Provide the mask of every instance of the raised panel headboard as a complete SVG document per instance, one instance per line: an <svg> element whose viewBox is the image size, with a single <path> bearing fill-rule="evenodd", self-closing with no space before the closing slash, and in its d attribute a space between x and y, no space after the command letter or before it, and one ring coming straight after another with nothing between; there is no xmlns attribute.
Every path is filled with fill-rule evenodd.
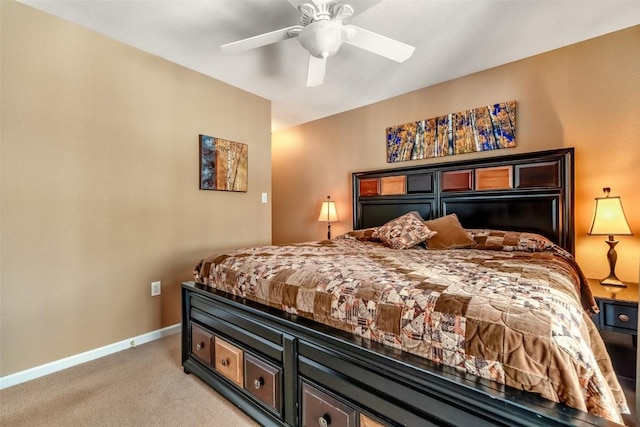
<svg viewBox="0 0 640 427"><path fill-rule="evenodd" d="M574 183L573 148L562 149L472 160L420 165L408 167L352 173L353 193L353 229L362 229L381 225L394 218L411 211L417 211L426 219L432 219L455 212L464 228L483 228L531 232L543 235L574 254L574 224L573 211Z"/></svg>

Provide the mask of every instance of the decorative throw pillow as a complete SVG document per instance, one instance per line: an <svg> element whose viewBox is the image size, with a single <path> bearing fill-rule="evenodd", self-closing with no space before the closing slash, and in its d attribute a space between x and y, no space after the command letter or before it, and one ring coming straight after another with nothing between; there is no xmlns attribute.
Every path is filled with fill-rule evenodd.
<svg viewBox="0 0 640 427"><path fill-rule="evenodd" d="M407 249L419 244L434 236L436 232L430 230L424 223L424 221L418 212L410 212L388 222L379 228L373 233L372 237L377 237L384 243L394 249Z"/></svg>
<svg viewBox="0 0 640 427"><path fill-rule="evenodd" d="M429 249L437 249L441 250L463 248L468 248L476 246L476 241L472 239L461 225L456 214L454 213L432 220L426 221L425 224L429 229L437 232L437 234L426 242Z"/></svg>

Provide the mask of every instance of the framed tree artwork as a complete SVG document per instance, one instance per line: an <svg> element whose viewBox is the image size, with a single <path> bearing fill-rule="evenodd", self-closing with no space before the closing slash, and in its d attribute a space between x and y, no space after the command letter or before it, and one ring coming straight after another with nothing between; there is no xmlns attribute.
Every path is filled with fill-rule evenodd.
<svg viewBox="0 0 640 427"><path fill-rule="evenodd" d="M483 106L460 112L390 127L386 129L387 162L390 163L429 158L515 147L516 115L516 100Z"/></svg>
<svg viewBox="0 0 640 427"><path fill-rule="evenodd" d="M219 138L203 135L199 135L200 173L200 190L213 190L243 192L247 192L248 170L248 145Z"/></svg>

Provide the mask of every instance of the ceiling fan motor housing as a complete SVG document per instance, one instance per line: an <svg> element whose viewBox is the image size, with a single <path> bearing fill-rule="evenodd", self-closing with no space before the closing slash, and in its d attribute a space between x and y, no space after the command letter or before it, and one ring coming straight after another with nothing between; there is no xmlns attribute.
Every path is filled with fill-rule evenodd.
<svg viewBox="0 0 640 427"><path fill-rule="evenodd" d="M352 38L355 32L349 29L339 22L327 20L315 21L310 23L301 30L298 37L301 45L313 56L319 58L327 58L334 55L337 52L344 42Z"/></svg>

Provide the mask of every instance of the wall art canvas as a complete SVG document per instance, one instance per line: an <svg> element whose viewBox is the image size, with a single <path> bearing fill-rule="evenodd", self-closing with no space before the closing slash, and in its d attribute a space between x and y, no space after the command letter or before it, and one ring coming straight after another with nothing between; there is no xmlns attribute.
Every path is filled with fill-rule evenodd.
<svg viewBox="0 0 640 427"><path fill-rule="evenodd" d="M199 135L200 161L200 189L205 190L215 190L245 192L247 191L248 172L248 145L219 138L203 135Z"/></svg>
<svg viewBox="0 0 640 427"><path fill-rule="evenodd" d="M467 153L515 147L516 109L516 100L485 106L461 112L404 124L387 128L386 134L387 154L387 162L390 163Z"/></svg>

